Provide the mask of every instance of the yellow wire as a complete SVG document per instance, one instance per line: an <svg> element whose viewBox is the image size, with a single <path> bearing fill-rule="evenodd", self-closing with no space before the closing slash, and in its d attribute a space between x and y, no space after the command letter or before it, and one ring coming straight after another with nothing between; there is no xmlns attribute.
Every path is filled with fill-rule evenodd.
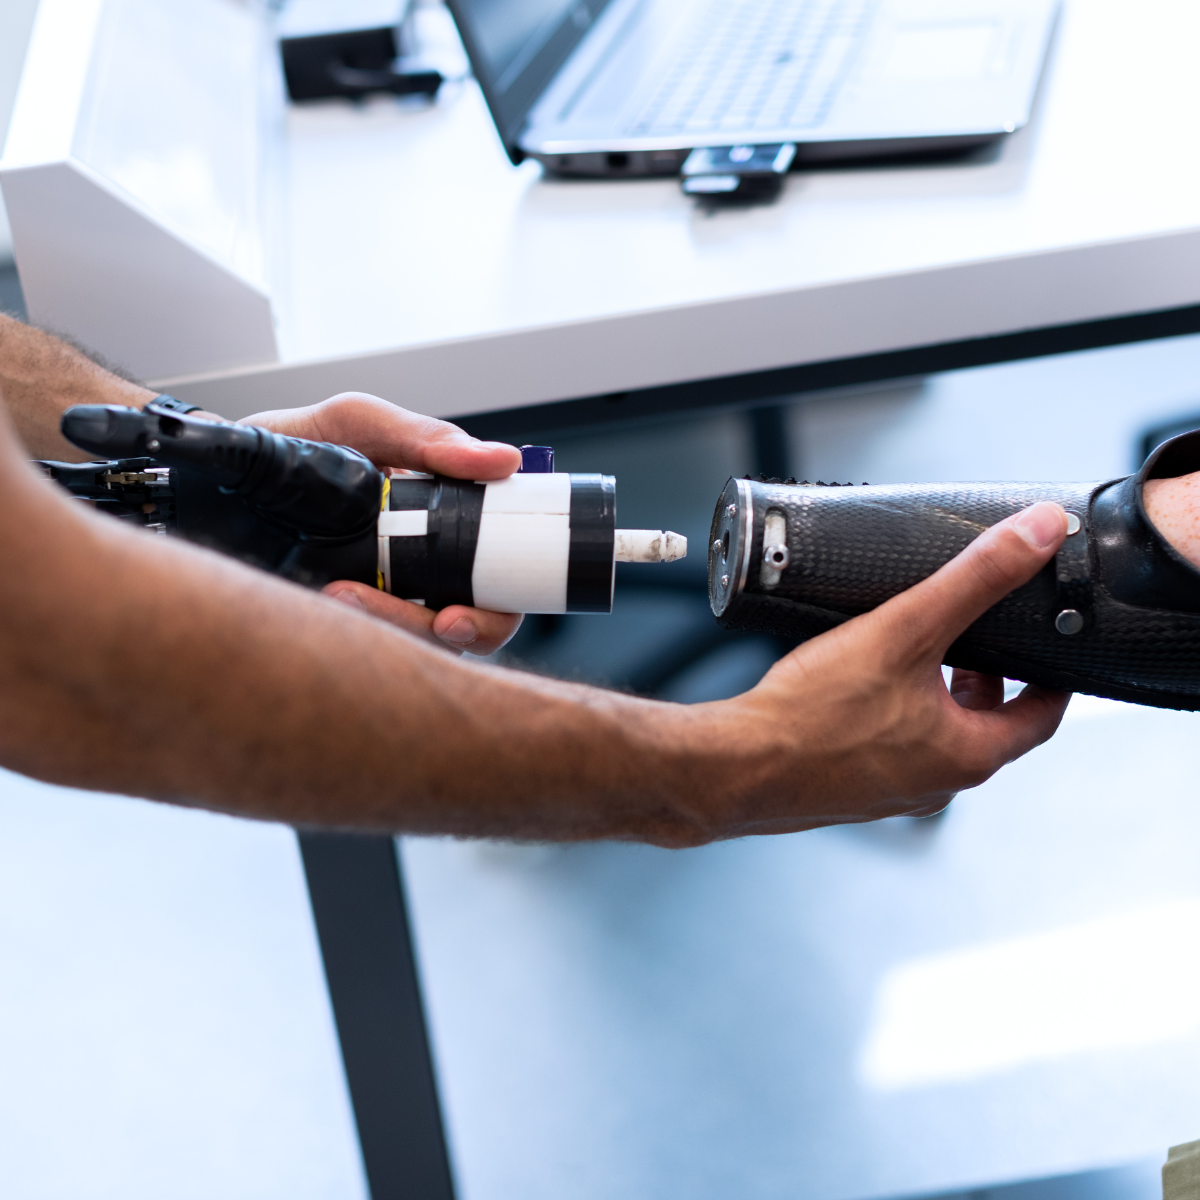
<svg viewBox="0 0 1200 1200"><path fill-rule="evenodd" d="M381 499L381 512L387 511L389 502L390 492L390 476L385 476ZM384 575L381 570L377 570L377 588L382 591L386 590Z"/></svg>

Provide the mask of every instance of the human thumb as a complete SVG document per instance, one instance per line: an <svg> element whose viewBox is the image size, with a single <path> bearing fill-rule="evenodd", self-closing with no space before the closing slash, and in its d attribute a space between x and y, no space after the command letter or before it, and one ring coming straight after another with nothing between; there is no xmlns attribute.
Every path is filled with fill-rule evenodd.
<svg viewBox="0 0 1200 1200"><path fill-rule="evenodd" d="M939 662L948 647L969 625L1000 600L1033 577L1055 554L1067 533L1067 517L1063 507L1043 500L987 529L954 558L929 577L876 610L882 620L894 626L906 645L920 655L934 655Z"/></svg>

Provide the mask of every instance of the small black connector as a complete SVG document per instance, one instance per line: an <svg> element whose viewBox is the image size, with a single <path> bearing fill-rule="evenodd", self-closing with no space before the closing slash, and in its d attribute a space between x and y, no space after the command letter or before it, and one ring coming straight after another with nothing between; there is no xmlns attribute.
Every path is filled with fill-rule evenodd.
<svg viewBox="0 0 1200 1200"><path fill-rule="evenodd" d="M394 26L281 39L280 46L288 95L294 102L340 97L358 99L373 93L435 97L444 79L441 73L432 69L396 70L398 46Z"/></svg>
<svg viewBox="0 0 1200 1200"><path fill-rule="evenodd" d="M781 192L784 179L795 157L796 147L791 143L775 143L762 145L742 145L697 148L690 153L681 168L681 187L684 193L706 204L739 204L762 203L774 200Z"/></svg>

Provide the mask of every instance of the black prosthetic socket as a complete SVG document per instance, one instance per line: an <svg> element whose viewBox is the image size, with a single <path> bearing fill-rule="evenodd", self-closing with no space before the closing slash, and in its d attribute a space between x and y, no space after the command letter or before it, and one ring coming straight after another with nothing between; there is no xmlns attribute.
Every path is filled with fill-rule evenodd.
<svg viewBox="0 0 1200 1200"><path fill-rule="evenodd" d="M389 506L391 511L416 511L427 513L426 534L419 537L394 537L389 539L389 549L392 593L402 597L421 600L429 607L439 609L453 604L474 605L472 574L481 522L485 485L441 476L427 476L394 477L390 488Z"/></svg>
<svg viewBox="0 0 1200 1200"><path fill-rule="evenodd" d="M1141 498L1144 481L1200 470L1200 432L1182 435L1156 450L1136 476L1091 484L1023 483L831 487L730 480L718 504L710 538L709 587L713 611L724 626L806 639L873 608L936 571L989 526L1040 500L1054 500L1078 518L1078 529L1038 575L984 614L949 648L945 663L1047 686L1168 708L1200 709L1200 572L1167 543L1149 521Z"/></svg>

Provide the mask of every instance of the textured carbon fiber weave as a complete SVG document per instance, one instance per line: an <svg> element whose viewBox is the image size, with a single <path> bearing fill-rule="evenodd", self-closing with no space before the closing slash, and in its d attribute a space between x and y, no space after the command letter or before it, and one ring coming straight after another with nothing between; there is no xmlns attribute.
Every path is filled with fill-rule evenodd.
<svg viewBox="0 0 1200 1200"><path fill-rule="evenodd" d="M727 627L806 639L871 609L933 573L988 527L1038 500L1052 500L1083 517L1088 530L1092 498L1109 484L1018 483L837 487L749 483L754 506L750 572L743 592L730 598L718 620ZM976 621L952 646L945 661L1045 685L1173 708L1200 709L1200 615L1121 603L1104 587L1104 571L1093 537L1088 537L1094 601L1087 628L1072 637L1057 632L1053 620L1061 608L1054 562ZM763 526L768 509L786 515L790 559L776 586L765 588L760 572Z"/></svg>

